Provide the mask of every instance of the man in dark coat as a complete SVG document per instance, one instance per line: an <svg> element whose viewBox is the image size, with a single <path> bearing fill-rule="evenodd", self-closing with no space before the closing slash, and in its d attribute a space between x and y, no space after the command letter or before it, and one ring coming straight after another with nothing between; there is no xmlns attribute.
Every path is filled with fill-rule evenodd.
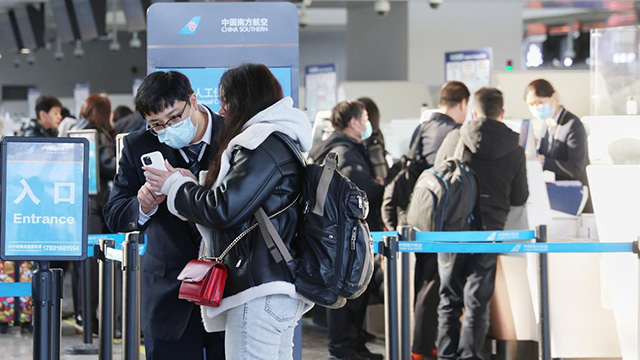
<svg viewBox="0 0 640 360"><path fill-rule="evenodd" d="M519 145L519 136L502 123L504 113L502 92L493 88L483 88L474 94L474 120L466 122L461 129L451 133L442 144L438 157L451 157L460 139L471 154L468 164L477 176L480 195L480 209L484 226L488 230L503 230L510 207L524 205L528 197L525 151ZM438 253L439 273L441 278L439 314L438 359L482 359L481 354L489 324L489 302L493 295L497 258L497 254L456 254ZM460 320L464 306L464 322L461 327Z"/></svg>
<svg viewBox="0 0 640 360"><path fill-rule="evenodd" d="M335 131L329 138L310 150L309 156L314 163L322 163L329 152L334 152L338 154L338 167L341 173L367 194L371 210L367 219L368 224L373 231L380 230L379 209L376 216L375 208L380 209L383 187L383 180L374 176L366 149L362 142L371 135L368 117L364 104L359 101L342 101L332 110L331 121ZM382 360L382 355L369 352L365 345L366 339L363 328L368 300L368 292L356 299L348 300L346 306L340 309L328 309L329 342L330 359L345 359L354 360L371 359Z"/></svg>
<svg viewBox="0 0 640 360"><path fill-rule="evenodd" d="M429 120L419 125L414 132L406 166L385 188L382 206L382 218L386 228L394 231L399 226L407 225L406 213L414 185L422 171L435 165L436 154L446 136L453 130L459 128L464 122L467 116L470 93L464 83L456 81L445 82L440 90L439 101L439 111L432 114ZM412 349L414 359L431 359L435 357L435 344L437 336L437 309L439 301L439 296L438 292L440 284L437 271L437 254L416 254L415 277L415 286L416 292L414 338Z"/></svg>
<svg viewBox="0 0 640 360"><path fill-rule="evenodd" d="M199 106L188 79L183 74L173 71L152 73L145 78L136 95L136 108L146 120L148 130L135 131L124 138L123 153L110 198L104 209L105 220L110 229L115 232L143 231L148 240L146 253L142 258L142 296L141 300L142 316L142 331L144 335L147 360L203 359L203 348L206 352L206 359L224 359L223 340L222 334L206 334L201 321L200 309L192 303L177 298L181 283L176 278L189 260L197 259L201 238L194 224L180 220L168 211L164 195L156 195L146 182L142 169L142 156L158 150L171 165L191 170L197 177L200 170L206 170L217 149L214 137L222 129L222 118L203 106Z"/></svg>
<svg viewBox="0 0 640 360"><path fill-rule="evenodd" d="M21 131L21 136L30 137L56 137L58 126L62 120L62 104L57 98L50 96L42 95L36 101L35 111L36 113L36 119L32 119Z"/></svg>

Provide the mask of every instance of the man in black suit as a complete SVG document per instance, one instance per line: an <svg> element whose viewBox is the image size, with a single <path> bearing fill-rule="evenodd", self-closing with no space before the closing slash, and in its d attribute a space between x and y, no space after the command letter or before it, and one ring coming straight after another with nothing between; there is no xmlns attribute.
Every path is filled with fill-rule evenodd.
<svg viewBox="0 0 640 360"><path fill-rule="evenodd" d="M141 231L147 235L147 250L142 259L142 330L144 335L147 359L155 360L174 359L191 360L210 359L224 359L223 337L221 333L206 334L202 324L199 307L178 298L180 283L176 278L189 260L197 259L201 238L194 224L181 220L170 213L167 208L164 195L156 195L146 182L142 169L142 156L158 150L171 165L190 170L197 177L200 170L206 170L212 157L218 153L214 135L223 129L222 118L206 107L198 105L196 97L187 77L179 72L154 72L145 78L136 95L136 108L147 122L147 128L132 133L125 137L123 151L111 196L104 209L105 219L110 229L115 232Z"/></svg>

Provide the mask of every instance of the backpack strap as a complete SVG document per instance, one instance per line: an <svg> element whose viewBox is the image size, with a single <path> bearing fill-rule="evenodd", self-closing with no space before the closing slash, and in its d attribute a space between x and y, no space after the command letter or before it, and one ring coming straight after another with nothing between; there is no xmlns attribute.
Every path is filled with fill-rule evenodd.
<svg viewBox="0 0 640 360"><path fill-rule="evenodd" d="M338 166L338 154L334 152L330 152L325 159L325 163L323 169L317 189L316 194L315 204L312 212L320 216L324 216L324 209L325 203L329 189L330 184L333 177L334 173Z"/></svg>
<svg viewBox="0 0 640 360"><path fill-rule="evenodd" d="M290 137L282 133L278 132L274 132L273 135L274 135L278 138L294 153L294 155L302 165L306 167L307 163L304 156L301 151L299 145Z"/></svg>
<svg viewBox="0 0 640 360"><path fill-rule="evenodd" d="M262 207L254 213L264 240L268 248L276 263L280 263L284 259L288 263L293 259L291 254L273 225L273 224Z"/></svg>

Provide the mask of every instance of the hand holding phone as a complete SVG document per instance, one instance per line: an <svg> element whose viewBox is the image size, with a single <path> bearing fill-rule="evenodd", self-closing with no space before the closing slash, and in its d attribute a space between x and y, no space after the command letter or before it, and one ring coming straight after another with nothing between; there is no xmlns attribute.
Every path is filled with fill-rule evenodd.
<svg viewBox="0 0 640 360"><path fill-rule="evenodd" d="M141 161L143 166L152 168L165 171L168 171L165 165L165 161L162 153L158 151L153 151L155 152L148 153L141 156ZM161 195L161 192L153 192L157 195Z"/></svg>

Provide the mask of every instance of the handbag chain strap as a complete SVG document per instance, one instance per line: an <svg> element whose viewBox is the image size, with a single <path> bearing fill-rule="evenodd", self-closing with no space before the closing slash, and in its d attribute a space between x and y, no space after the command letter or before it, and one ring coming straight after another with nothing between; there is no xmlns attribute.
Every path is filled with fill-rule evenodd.
<svg viewBox="0 0 640 360"><path fill-rule="evenodd" d="M207 251L205 250L202 256L200 256L199 260L216 261L214 262L222 263L223 260L228 254L235 246L238 242L252 231L259 226L259 223L255 223L236 237L227 248L223 251L221 255L217 257L210 257L206 256ZM278 216L286 211L290 208L300 200L301 195L299 194L293 202L281 210L268 217L271 219Z"/></svg>

